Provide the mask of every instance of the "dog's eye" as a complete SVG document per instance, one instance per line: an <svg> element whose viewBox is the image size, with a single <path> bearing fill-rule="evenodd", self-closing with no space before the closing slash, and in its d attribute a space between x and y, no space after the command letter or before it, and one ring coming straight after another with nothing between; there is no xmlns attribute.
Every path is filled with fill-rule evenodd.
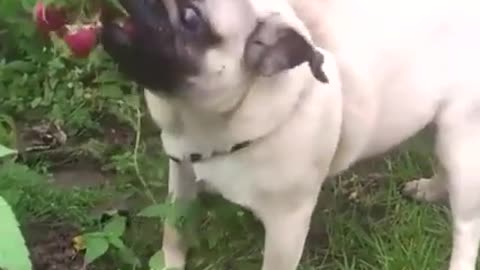
<svg viewBox="0 0 480 270"><path fill-rule="evenodd" d="M199 12L196 8L192 7L187 7L181 10L180 18L183 25L187 30L194 32L198 31L203 21L201 16Z"/></svg>

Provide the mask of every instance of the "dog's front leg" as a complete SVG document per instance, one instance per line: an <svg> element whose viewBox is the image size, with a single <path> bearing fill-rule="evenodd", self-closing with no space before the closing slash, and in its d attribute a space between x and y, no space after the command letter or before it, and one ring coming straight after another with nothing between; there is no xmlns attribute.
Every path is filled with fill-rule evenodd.
<svg viewBox="0 0 480 270"><path fill-rule="evenodd" d="M303 251L305 242L310 226L311 216L315 207L317 196L312 194L310 198L299 198L301 202L287 196L280 196L272 201L267 202L270 207L265 207L259 216L263 223L265 228L265 246L262 270L294 270L298 267Z"/></svg>
<svg viewBox="0 0 480 270"><path fill-rule="evenodd" d="M197 194L197 186L195 182L195 176L190 164L178 163L170 160L169 167L169 193L174 201L190 201L196 198ZM186 263L186 255L188 250L188 246L181 234L178 230L166 222L164 224L163 245L162 249L165 257L166 269L173 269L184 270Z"/></svg>
<svg viewBox="0 0 480 270"><path fill-rule="evenodd" d="M456 102L451 102L449 106L445 108L443 114L439 117L438 128L437 153L439 160L447 171L447 184L453 220L453 247L450 262L449 270L476 270L477 256L480 243L480 198L479 194L480 188L480 170L478 162L478 156L480 152L480 114L478 101L462 97Z"/></svg>

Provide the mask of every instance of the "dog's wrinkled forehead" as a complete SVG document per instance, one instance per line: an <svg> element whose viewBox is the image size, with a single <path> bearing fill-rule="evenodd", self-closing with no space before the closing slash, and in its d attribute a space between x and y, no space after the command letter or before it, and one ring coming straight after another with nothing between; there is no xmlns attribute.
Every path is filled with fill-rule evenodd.
<svg viewBox="0 0 480 270"><path fill-rule="evenodd" d="M230 37L236 34L246 34L252 30L256 21L257 16L249 0L238 0L234 1L216 0L198 0L203 2L206 11L214 31L220 35L226 37Z"/></svg>
<svg viewBox="0 0 480 270"><path fill-rule="evenodd" d="M288 1L282 0L231 0L227 1L223 0L192 0L201 2L211 23L212 30L221 36L231 38L236 34L250 35L253 32L257 24L275 15L282 18L283 22L308 39L310 39L309 34L300 19L296 16L294 11L289 4Z"/></svg>

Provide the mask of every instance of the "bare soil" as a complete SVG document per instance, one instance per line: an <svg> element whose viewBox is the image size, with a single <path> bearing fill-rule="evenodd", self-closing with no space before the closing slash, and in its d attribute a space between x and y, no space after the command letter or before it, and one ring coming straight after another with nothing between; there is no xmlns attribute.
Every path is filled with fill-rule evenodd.
<svg viewBox="0 0 480 270"><path fill-rule="evenodd" d="M83 254L76 251L73 245L72 239L80 233L79 229L69 224L56 224L49 222L38 223L30 224L24 227L24 233L26 236L27 245L30 251L34 270L81 270L83 266Z"/></svg>
<svg viewBox="0 0 480 270"><path fill-rule="evenodd" d="M53 188L63 189L86 188L94 188L112 184L111 182L112 172L103 171L101 161L89 155L84 155L78 151L85 139L94 138L111 147L130 145L134 138L134 132L123 124L119 123L113 119L105 119L102 123L102 130L97 134L81 139L77 137L68 137L61 127L46 121L40 121L36 123L18 123L18 129L17 148L23 153L22 158L26 161L37 158L50 160L54 165L50 169L52 174L51 183ZM45 221L32 220L29 224L23 224L22 230L28 246L34 270L109 270L114 266L96 264L92 266L84 267L84 252L75 250L73 239L82 233L80 228L66 221L60 221L52 219Z"/></svg>

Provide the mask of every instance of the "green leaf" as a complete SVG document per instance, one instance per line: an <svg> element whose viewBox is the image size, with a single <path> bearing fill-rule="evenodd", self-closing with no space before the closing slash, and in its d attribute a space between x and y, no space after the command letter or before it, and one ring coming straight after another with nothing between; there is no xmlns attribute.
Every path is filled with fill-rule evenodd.
<svg viewBox="0 0 480 270"><path fill-rule="evenodd" d="M38 105L40 105L43 100L41 97L36 97L35 100L34 98L30 104L31 108L36 109L34 108L38 107Z"/></svg>
<svg viewBox="0 0 480 270"><path fill-rule="evenodd" d="M141 261L140 260L130 248L126 247L124 248L119 250L120 259L126 263L133 266L139 266L141 265Z"/></svg>
<svg viewBox="0 0 480 270"><path fill-rule="evenodd" d="M29 258L29 252L27 248L22 234L19 227L16 217L7 202L0 196L0 217L2 221L0 224L0 240L0 269L30 270L33 268Z"/></svg>
<svg viewBox="0 0 480 270"><path fill-rule="evenodd" d="M0 158L6 157L7 156L12 155L17 153L17 150L11 149L6 147L2 145L0 145Z"/></svg>
<svg viewBox="0 0 480 270"><path fill-rule="evenodd" d="M21 2L24 9L25 10L32 10L33 6L34 6L35 2L34 0L22 0Z"/></svg>
<svg viewBox="0 0 480 270"><path fill-rule="evenodd" d="M101 84L110 83L117 83L122 80L122 77L118 74L120 73L112 71L110 70L106 70L108 71L103 71L99 76L94 79L94 82L97 83L103 83Z"/></svg>
<svg viewBox="0 0 480 270"><path fill-rule="evenodd" d="M106 253L109 247L109 243L106 238L96 237L86 237L85 240L86 253L85 256L85 262L86 264L90 264L97 259L102 256Z"/></svg>
<svg viewBox="0 0 480 270"><path fill-rule="evenodd" d="M35 71L35 65L32 64L32 62L29 62L20 60L17 60L9 62L4 66L7 66L5 67L14 71L27 73Z"/></svg>
<svg viewBox="0 0 480 270"><path fill-rule="evenodd" d="M1 196L9 203L12 208L15 208L20 201L24 192L20 190L17 188L8 188L4 190L1 190L0 192Z"/></svg>
<svg viewBox="0 0 480 270"><path fill-rule="evenodd" d="M117 85L106 85L102 87L99 90L102 96L107 98L111 98L115 99L120 98L123 96L123 92L121 88Z"/></svg>
<svg viewBox="0 0 480 270"><path fill-rule="evenodd" d="M186 202L182 201L177 201L173 202L168 211L166 219L166 222L174 226L178 229L185 230L189 230L194 228L201 218L203 209L200 206L198 202L194 200L195 201L190 201Z"/></svg>
<svg viewBox="0 0 480 270"><path fill-rule="evenodd" d="M124 14L128 14L127 13L123 7L118 0L107 0L106 2L110 4L118 10L124 13Z"/></svg>
<svg viewBox="0 0 480 270"><path fill-rule="evenodd" d="M156 217L164 218L167 216L168 212L171 207L167 204L163 203L161 204L155 204L147 207L141 211L138 215L138 216L145 217L151 217L149 218Z"/></svg>
<svg viewBox="0 0 480 270"><path fill-rule="evenodd" d="M149 266L150 270L164 270L165 268L165 263L163 251L159 250L161 251L157 251L150 259L149 262Z"/></svg>
<svg viewBox="0 0 480 270"><path fill-rule="evenodd" d="M108 240L110 243L111 244L118 249L125 249L126 247L122 240L119 238L114 236L110 236L108 239Z"/></svg>
<svg viewBox="0 0 480 270"><path fill-rule="evenodd" d="M107 235L103 232L92 232L90 233L86 233L81 236L85 239L90 238L105 238L109 236Z"/></svg>
<svg viewBox="0 0 480 270"><path fill-rule="evenodd" d="M125 217L116 215L106 224L103 230L106 234L116 237L118 237L122 236L125 231L126 227L126 223L127 219Z"/></svg>

